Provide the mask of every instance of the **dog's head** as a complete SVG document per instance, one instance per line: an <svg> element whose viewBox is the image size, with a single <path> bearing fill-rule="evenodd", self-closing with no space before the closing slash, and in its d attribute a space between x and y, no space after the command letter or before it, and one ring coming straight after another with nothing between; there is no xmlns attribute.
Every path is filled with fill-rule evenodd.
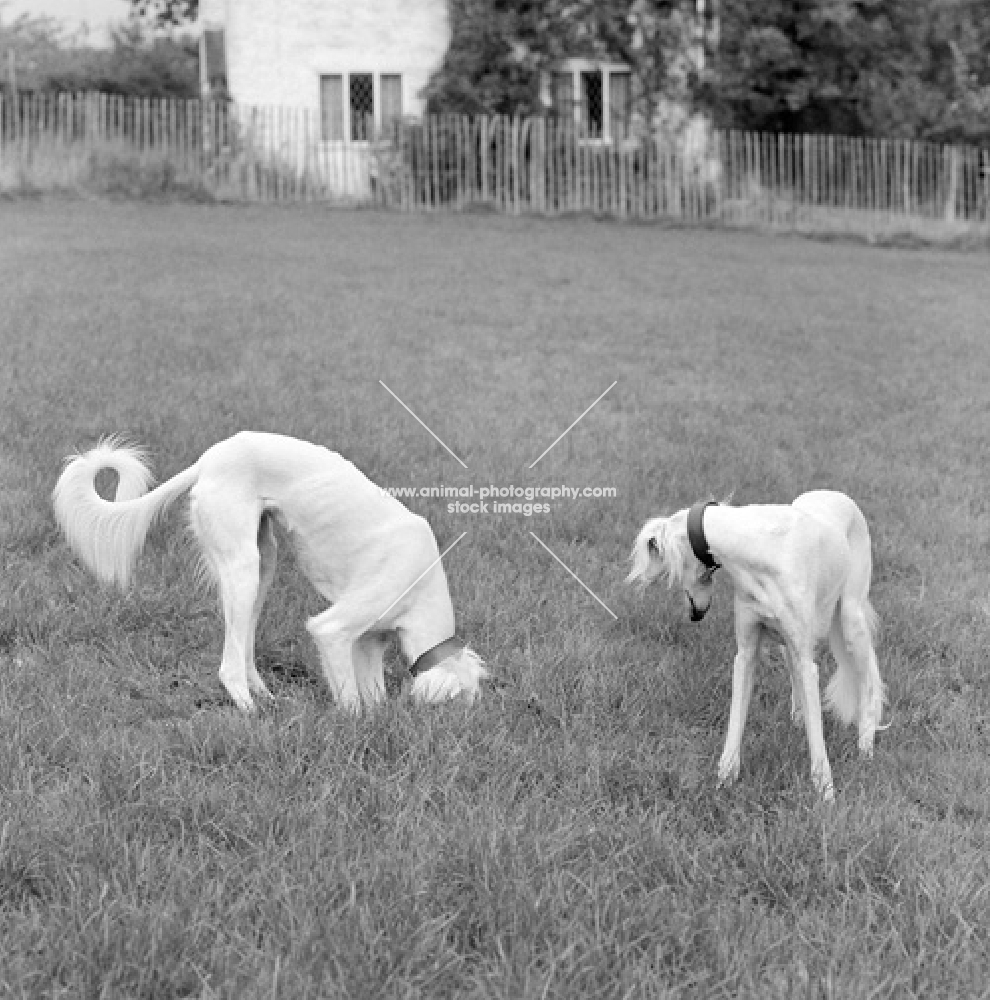
<svg viewBox="0 0 990 1000"><path fill-rule="evenodd" d="M427 703L436 703L458 698L471 702L479 695L482 682L488 677L488 672L479 656L470 647L465 647L416 676L409 692L414 700Z"/></svg>
<svg viewBox="0 0 990 1000"><path fill-rule="evenodd" d="M713 570L706 568L692 552L687 533L688 509L683 509L668 517L648 520L637 536L631 555L632 568L625 582L638 584L644 587L659 577L665 577L670 587L678 583L683 587L691 621L701 621L710 607L713 594Z"/></svg>

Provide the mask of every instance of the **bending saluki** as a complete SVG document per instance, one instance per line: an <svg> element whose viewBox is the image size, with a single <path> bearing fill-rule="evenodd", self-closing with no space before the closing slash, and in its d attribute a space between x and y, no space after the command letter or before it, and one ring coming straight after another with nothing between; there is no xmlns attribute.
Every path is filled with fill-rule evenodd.
<svg viewBox="0 0 990 1000"><path fill-rule="evenodd" d="M872 568L870 535L864 516L854 501L838 491L809 491L789 505L720 506L713 501L647 521L635 541L628 581L646 584L661 576L683 586L692 621L701 621L711 604L715 570L723 567L735 590L736 652L727 736L718 769L719 785L736 779L740 767L742 739L762 637L767 631L776 635L792 679L792 719L805 724L814 780L825 800L834 798L831 770L823 738L818 676L814 655L817 642L827 637L838 668L825 691L825 705L845 724L857 723L860 754L871 756L885 696L874 649L877 620L868 597Z"/></svg>
<svg viewBox="0 0 990 1000"><path fill-rule="evenodd" d="M254 664L255 633L261 609L275 572L276 546L273 521L285 527L305 576L333 606L306 622L319 650L325 678L337 702L350 709L379 701L385 696L383 658L388 632L395 632L415 678L410 693L418 700L434 702L461 695L473 699L487 673L478 655L454 637L454 614L435 538L427 522L371 482L352 463L322 447L290 437L245 431L208 449L194 465L147 493L151 475L142 451L112 438L68 460L53 493L55 515L74 552L100 580L126 588L152 520L182 493L190 492L190 521L207 572L218 584L225 623L225 638L219 678L238 708L253 710L253 695L272 697ZM100 498L94 483L98 471L111 468L119 476L114 503Z"/></svg>

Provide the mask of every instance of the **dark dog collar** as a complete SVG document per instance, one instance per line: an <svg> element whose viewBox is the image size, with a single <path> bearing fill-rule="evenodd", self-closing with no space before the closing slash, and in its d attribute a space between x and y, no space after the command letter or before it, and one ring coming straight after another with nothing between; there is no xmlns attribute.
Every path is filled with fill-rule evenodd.
<svg viewBox="0 0 990 1000"><path fill-rule="evenodd" d="M716 500L696 502L689 510L687 522L687 531L690 544L695 557L712 573L722 565L715 560L708 546L703 527L703 519L706 508L711 505L718 505Z"/></svg>
<svg viewBox="0 0 990 1000"><path fill-rule="evenodd" d="M443 660L465 648L466 644L453 636L424 652L410 667L410 673L414 678L420 673L430 669L435 666Z"/></svg>

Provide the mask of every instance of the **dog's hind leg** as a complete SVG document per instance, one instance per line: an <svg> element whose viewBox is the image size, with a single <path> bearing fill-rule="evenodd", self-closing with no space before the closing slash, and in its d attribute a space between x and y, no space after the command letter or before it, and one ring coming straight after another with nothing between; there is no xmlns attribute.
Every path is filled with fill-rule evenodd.
<svg viewBox="0 0 990 1000"><path fill-rule="evenodd" d="M803 691L797 673L794 669L788 648L786 644L781 643L779 648L783 663L788 672L791 688L791 721L794 726L803 726L804 720Z"/></svg>
<svg viewBox="0 0 990 1000"><path fill-rule="evenodd" d="M253 711L254 705L248 680L248 655L251 650L251 632L254 608L259 588L260 557L256 541L258 534L258 513L249 506L224 496L211 496L199 486L191 493L190 522L204 555L218 581L225 624L225 637L219 679L237 706L245 712Z"/></svg>
<svg viewBox="0 0 990 1000"><path fill-rule="evenodd" d="M386 693L384 679L384 654L387 643L386 637L379 633L368 633L358 638L353 645L353 661L358 690L363 701L367 704L375 704L384 700Z"/></svg>
<svg viewBox="0 0 990 1000"><path fill-rule="evenodd" d="M802 706L811 762L812 777L824 801L831 801L834 797L834 789L830 764L824 741L818 667L814 660L812 648L794 647L789 652L796 680L802 693Z"/></svg>
<svg viewBox="0 0 990 1000"><path fill-rule="evenodd" d="M274 578L277 562L277 543L272 522L272 516L268 513L263 513L259 525L257 537L260 561L258 593L253 606L248 634L248 647L246 657L248 686L252 693L267 699L273 699L272 694L258 672L255 660L255 642L258 623L265 600Z"/></svg>
<svg viewBox="0 0 990 1000"><path fill-rule="evenodd" d="M258 552L246 551L222 566L219 572L220 589L225 621L225 637L219 679L239 708L247 712L253 711L254 707L248 680L247 658L253 607L257 596L259 563Z"/></svg>
<svg viewBox="0 0 990 1000"><path fill-rule="evenodd" d="M736 627L737 652L733 664L732 690L728 726L723 752L718 767L718 783L720 787L735 780L740 770L742 740L755 677L755 668L759 660L759 653L762 634L762 625L740 612L737 606Z"/></svg>

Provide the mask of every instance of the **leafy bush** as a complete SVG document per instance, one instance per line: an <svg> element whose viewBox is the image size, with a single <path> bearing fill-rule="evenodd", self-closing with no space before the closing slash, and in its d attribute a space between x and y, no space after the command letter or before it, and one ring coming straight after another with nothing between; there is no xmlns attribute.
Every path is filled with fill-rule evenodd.
<svg viewBox="0 0 990 1000"><path fill-rule="evenodd" d="M22 91L100 92L149 98L193 98L199 95L198 43L193 36L151 36L136 22L113 31L110 48L96 48L83 44L79 37L66 34L52 19L21 16L7 28L0 28L0 51L13 51L18 89ZM0 82L0 90L9 91L9 79Z"/></svg>

